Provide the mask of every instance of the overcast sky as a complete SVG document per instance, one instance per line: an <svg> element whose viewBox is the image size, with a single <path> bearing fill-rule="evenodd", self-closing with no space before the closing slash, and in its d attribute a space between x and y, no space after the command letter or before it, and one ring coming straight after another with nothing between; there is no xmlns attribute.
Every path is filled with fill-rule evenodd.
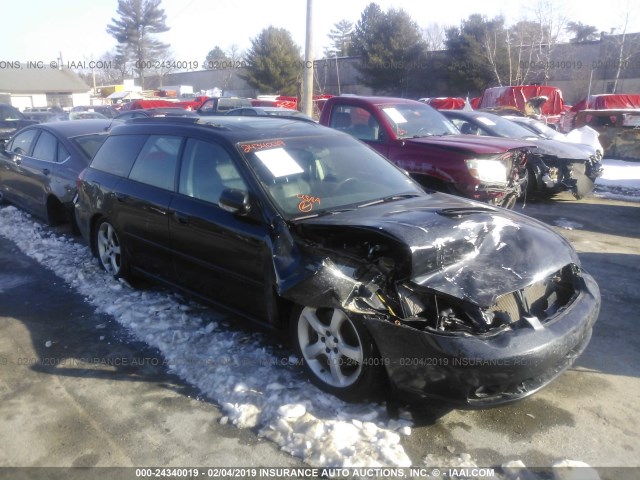
<svg viewBox="0 0 640 480"><path fill-rule="evenodd" d="M61 54L64 62L96 59L116 46L115 40L105 32L106 26L116 14L118 0L3 0L2 43L0 61L42 61L48 64ZM217 45L226 50L234 44L245 50L250 46L250 40L269 24L287 29L304 52L306 11L306 0L162 0L161 6L165 9L170 30L159 38L171 46L174 59L181 61L203 61L207 53ZM385 10L390 7L401 8L408 12L421 28L435 22L445 25L457 25L471 14L480 13L490 17L502 14L510 25L522 19L533 17L532 6L539 0L448 0L444 1L410 0L377 0L378 4ZM552 4L571 20L595 26L600 30L621 29L629 11L628 32L640 32L640 12L636 13L638 0L557 0ZM329 43L327 34L336 22L345 19L355 23L371 0L314 0L314 50L318 56Z"/></svg>

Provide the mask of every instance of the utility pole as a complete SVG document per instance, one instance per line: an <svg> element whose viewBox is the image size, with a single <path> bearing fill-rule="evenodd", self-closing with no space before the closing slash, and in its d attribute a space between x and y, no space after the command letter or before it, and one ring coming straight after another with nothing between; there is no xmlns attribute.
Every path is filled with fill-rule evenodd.
<svg viewBox="0 0 640 480"><path fill-rule="evenodd" d="M302 112L312 117L313 111L313 91L314 59L313 52L312 15L313 0L307 0L306 29L305 56L303 79L302 100Z"/></svg>

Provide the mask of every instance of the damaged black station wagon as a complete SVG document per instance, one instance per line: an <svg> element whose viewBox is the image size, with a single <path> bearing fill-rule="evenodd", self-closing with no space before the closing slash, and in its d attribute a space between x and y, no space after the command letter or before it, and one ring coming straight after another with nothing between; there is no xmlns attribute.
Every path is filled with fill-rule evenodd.
<svg viewBox="0 0 640 480"><path fill-rule="evenodd" d="M287 334L314 384L345 399L362 399L387 384L406 395L434 398L474 406L494 405L522 398L538 390L570 366L587 345L600 307L599 290L592 277L581 269L579 259L569 242L540 222L501 208L423 189L402 171L371 149L346 134L311 123L285 119L217 117L213 119L140 119L114 128L92 162L79 178L76 217L82 233L105 270L116 276L145 275Z"/></svg>

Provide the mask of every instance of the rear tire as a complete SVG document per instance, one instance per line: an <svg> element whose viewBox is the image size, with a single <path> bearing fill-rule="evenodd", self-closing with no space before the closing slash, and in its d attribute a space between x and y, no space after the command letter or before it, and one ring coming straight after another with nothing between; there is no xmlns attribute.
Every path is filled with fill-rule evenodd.
<svg viewBox="0 0 640 480"><path fill-rule="evenodd" d="M313 383L321 389L345 400L364 400L378 394L385 377L382 361L372 338L369 333L358 318L352 318L345 311L335 308L298 307L293 309L290 325L291 339L294 351L303 361L304 368Z"/></svg>
<svg viewBox="0 0 640 480"><path fill-rule="evenodd" d="M129 275L128 264L125 251L123 247L117 230L112 226L108 220L103 218L98 221L94 230L93 239L94 252L96 253L100 266L108 273L112 275L116 278L127 278Z"/></svg>

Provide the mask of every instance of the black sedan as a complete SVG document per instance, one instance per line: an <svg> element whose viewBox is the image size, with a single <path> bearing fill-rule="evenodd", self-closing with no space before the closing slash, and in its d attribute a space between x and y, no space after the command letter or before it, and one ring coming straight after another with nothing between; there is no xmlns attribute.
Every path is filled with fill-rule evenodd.
<svg viewBox="0 0 640 480"><path fill-rule="evenodd" d="M0 153L0 200L5 199L43 219L52 225L74 218L72 200L76 190L76 180L79 173L88 165L91 158L100 146L111 123L111 120L83 120L48 123L35 125L20 130Z"/></svg>
<svg viewBox="0 0 640 480"><path fill-rule="evenodd" d="M173 118L136 120L114 127L89 167L80 174L76 215L79 229L106 271L117 277L143 275L288 335L313 383L325 390L347 399L363 398L387 385L409 394L480 406L510 402L533 393L564 371L587 346L600 306L599 290L592 277L581 269L579 258L567 240L540 222L511 211L444 194L427 192L393 164L349 135L311 123L282 119L217 117L213 121Z"/></svg>
<svg viewBox="0 0 640 480"><path fill-rule="evenodd" d="M528 176L527 194L547 197L562 191L571 191L578 200L594 190L594 182L602 173L601 161L595 149L586 145L565 143L550 139L542 139L526 128L512 121L488 112L441 110L440 112L453 122L461 133L465 134L523 139L534 142L535 146L530 152L527 162Z"/></svg>

